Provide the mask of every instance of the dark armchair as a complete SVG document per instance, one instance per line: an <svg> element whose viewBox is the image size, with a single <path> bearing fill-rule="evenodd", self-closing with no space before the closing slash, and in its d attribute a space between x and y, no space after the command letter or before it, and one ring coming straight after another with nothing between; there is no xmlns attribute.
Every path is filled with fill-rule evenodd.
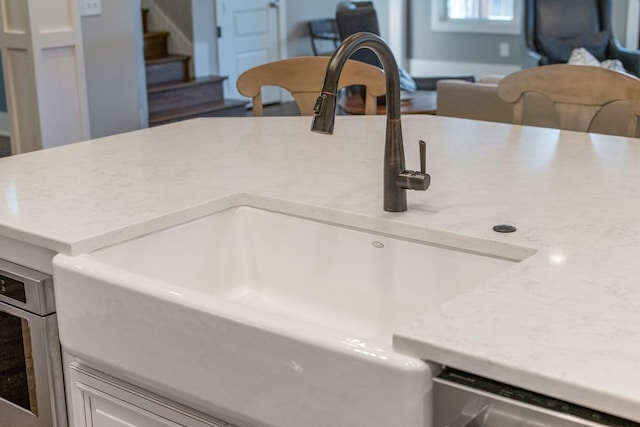
<svg viewBox="0 0 640 427"><path fill-rule="evenodd" d="M380 33L377 14L372 1L345 1L338 4L336 11L336 20L339 36L342 41L352 34L359 32L369 32L380 36ZM351 58L382 68L382 66L376 55L368 49L362 49L355 52Z"/></svg>
<svg viewBox="0 0 640 427"><path fill-rule="evenodd" d="M342 41L353 34L360 32L369 32L380 36L380 32L377 14L372 1L343 1L338 4L336 11L336 20L339 36ZM382 64L374 53L368 49L361 49L353 53L350 58L382 68ZM399 67L401 89L412 92L416 90L416 82L406 71ZM385 98L381 98L378 102L383 103Z"/></svg>
<svg viewBox="0 0 640 427"><path fill-rule="evenodd" d="M601 61L605 59L620 59L626 70L636 75L640 75L640 51L628 49L621 47L613 32L612 17L612 0L525 0L525 18L524 27L527 50L526 67L567 62L574 48L583 47Z"/></svg>

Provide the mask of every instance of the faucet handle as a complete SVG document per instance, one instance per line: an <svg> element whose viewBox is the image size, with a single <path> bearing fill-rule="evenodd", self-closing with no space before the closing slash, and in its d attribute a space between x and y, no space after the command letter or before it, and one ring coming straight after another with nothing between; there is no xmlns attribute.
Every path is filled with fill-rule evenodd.
<svg viewBox="0 0 640 427"><path fill-rule="evenodd" d="M422 191L426 191L430 184L431 178L426 172L426 145L425 141L421 140L419 141L420 163L420 172L409 170L404 170L400 172L396 180L397 185L401 188Z"/></svg>

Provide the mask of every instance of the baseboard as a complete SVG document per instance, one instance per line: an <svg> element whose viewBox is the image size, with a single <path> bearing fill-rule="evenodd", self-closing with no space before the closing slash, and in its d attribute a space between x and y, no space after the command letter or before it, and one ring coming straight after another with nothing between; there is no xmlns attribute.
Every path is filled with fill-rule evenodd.
<svg viewBox="0 0 640 427"><path fill-rule="evenodd" d="M7 112L0 111L0 136L10 137L11 136L9 120L9 117Z"/></svg>
<svg viewBox="0 0 640 427"><path fill-rule="evenodd" d="M421 77L453 75L474 75L477 79L484 76L491 75L504 75L521 70L520 66L514 65L475 63L429 60L409 59L409 73L413 76Z"/></svg>

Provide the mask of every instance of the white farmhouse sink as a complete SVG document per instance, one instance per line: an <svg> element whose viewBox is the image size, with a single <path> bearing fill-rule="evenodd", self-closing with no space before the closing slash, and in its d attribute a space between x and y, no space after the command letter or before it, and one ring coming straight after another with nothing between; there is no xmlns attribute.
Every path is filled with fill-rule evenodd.
<svg viewBox="0 0 640 427"><path fill-rule="evenodd" d="M390 346L393 330L514 264L510 261L404 240L244 206L226 210L199 220L77 257L57 256L53 262L61 342L65 349L88 363L201 410L254 426L305 427L334 425L363 426L380 425L425 426L430 416L431 375L426 363L395 353Z"/></svg>

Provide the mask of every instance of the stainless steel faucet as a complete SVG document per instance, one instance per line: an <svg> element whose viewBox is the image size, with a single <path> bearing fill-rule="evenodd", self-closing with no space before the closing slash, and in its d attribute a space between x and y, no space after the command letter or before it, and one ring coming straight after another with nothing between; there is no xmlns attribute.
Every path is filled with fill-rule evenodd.
<svg viewBox="0 0 640 427"><path fill-rule="evenodd" d="M392 52L386 43L377 35L363 32L354 34L343 41L331 58L327 67L323 88L321 93L314 107L314 115L311 130L318 133L333 134L335 116L338 81L343 67L349 57L356 51L362 48L367 48L374 52L381 62L386 75L386 102L387 116L383 179L383 206L385 211L394 212L402 212L407 210L406 189L425 191L430 186L430 176L425 173L426 161L426 150L424 141L420 141L420 156L421 168L420 172L405 170L405 160L401 125L400 88L398 67Z"/></svg>

